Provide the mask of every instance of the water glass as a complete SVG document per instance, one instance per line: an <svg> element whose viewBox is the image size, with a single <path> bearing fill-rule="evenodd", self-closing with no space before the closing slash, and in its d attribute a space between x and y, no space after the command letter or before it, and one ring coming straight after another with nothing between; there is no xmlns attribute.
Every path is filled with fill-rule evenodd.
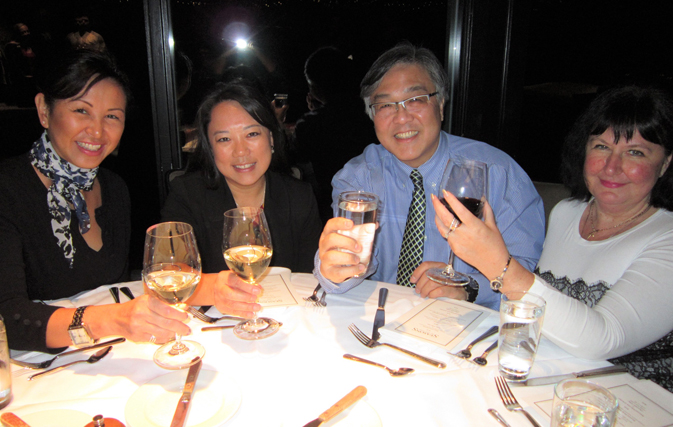
<svg viewBox="0 0 673 427"><path fill-rule="evenodd" d="M500 374L508 380L513 381L523 381L527 379L535 358L541 335L541 331L544 318L546 303L543 298L532 293L516 291L503 294L501 298L500 313L499 346L498 362Z"/></svg>
<svg viewBox="0 0 673 427"><path fill-rule="evenodd" d="M568 379L560 382L555 386L554 392L551 427L609 427L614 426L618 407L618 399L605 388L589 381L576 379Z"/></svg>
<svg viewBox="0 0 673 427"><path fill-rule="evenodd" d="M0 317L0 409L1 409L8 405L12 399L11 380L10 353L9 352L5 325L1 315Z"/></svg>
<svg viewBox="0 0 673 427"><path fill-rule="evenodd" d="M348 191L340 194L338 202L338 216L352 220L354 224L353 228L349 230L340 230L339 233L353 238L358 241L363 250L360 253L356 254L360 259L359 263L365 266L365 272L370 263L371 256L376 229L376 223L377 211L379 204L379 200L376 194L359 191Z"/></svg>

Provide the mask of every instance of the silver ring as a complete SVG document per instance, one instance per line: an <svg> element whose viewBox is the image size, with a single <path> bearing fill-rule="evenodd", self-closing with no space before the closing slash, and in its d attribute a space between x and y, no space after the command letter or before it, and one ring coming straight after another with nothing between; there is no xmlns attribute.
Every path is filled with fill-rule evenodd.
<svg viewBox="0 0 673 427"><path fill-rule="evenodd" d="M149 337L149 342L153 344L156 342L156 337L153 335L151 335L150 339Z"/></svg>
<svg viewBox="0 0 673 427"><path fill-rule="evenodd" d="M447 235L454 231L461 225L460 220L459 220L455 217L454 217L450 225Z"/></svg>

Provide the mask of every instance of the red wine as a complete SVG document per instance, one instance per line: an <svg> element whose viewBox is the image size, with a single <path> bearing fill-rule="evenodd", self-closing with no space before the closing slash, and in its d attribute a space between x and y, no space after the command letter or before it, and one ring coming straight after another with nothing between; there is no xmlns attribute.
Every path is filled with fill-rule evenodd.
<svg viewBox="0 0 673 427"><path fill-rule="evenodd" d="M483 211L483 202L478 199L467 197L459 197L458 199L471 213L480 218L482 217ZM458 217L449 206L447 202L442 198L440 200L445 207L455 216Z"/></svg>

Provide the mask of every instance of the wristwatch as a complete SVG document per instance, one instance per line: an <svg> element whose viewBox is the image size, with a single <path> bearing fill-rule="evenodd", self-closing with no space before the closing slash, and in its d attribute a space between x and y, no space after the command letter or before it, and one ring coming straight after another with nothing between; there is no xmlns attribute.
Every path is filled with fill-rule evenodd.
<svg viewBox="0 0 673 427"><path fill-rule="evenodd" d="M490 281L490 286L493 291L499 292L503 285L503 278L509 267L512 257L512 255L510 254L507 261L506 265L503 270L503 271L499 276L494 279Z"/></svg>
<svg viewBox="0 0 673 427"><path fill-rule="evenodd" d="M75 347L78 347L94 344L97 341L92 338L90 333L83 321L83 316L85 309L89 306L83 306L76 309L71 323L68 328L68 332Z"/></svg>

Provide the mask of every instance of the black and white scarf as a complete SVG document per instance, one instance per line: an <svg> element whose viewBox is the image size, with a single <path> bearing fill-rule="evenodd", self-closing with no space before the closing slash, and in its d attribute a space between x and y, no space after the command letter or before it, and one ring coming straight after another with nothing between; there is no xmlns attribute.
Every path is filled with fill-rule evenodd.
<svg viewBox="0 0 673 427"><path fill-rule="evenodd" d="M59 247L63 250L65 258L69 261L71 269L73 266L75 249L72 243L72 236L70 228L71 214L69 203L73 206L78 220L81 234L87 233L90 229L90 219L85 201L80 191L87 191L92 189L99 168L90 169L80 168L64 160L57 154L47 136L46 130L41 137L33 145L29 153L30 161L39 171L53 182L48 190L47 201L52 219L51 223L53 232Z"/></svg>

